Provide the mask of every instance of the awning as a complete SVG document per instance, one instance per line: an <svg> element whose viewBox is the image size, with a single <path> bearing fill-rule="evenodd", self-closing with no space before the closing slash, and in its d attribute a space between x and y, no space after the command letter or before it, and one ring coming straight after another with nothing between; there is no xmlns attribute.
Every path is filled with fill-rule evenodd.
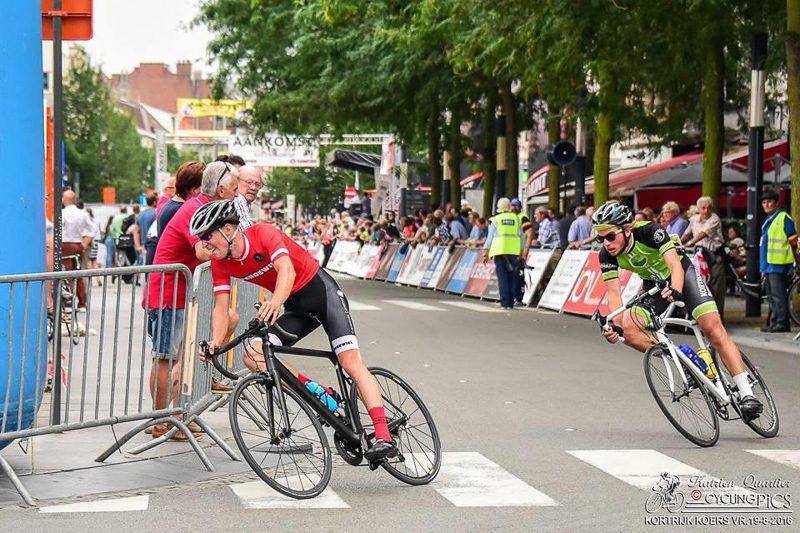
<svg viewBox="0 0 800 533"><path fill-rule="evenodd" d="M788 141L785 139L765 143L763 151L764 169L764 174L772 172L774 164L774 157L779 156L785 161L788 157ZM746 148L724 156L721 163L725 166L730 166L735 169L746 173L748 170L749 150Z"/></svg>
<svg viewBox="0 0 800 533"><path fill-rule="evenodd" d="M697 161L702 161L703 156L702 152L696 152L677 157L658 163L651 165L633 169L621 169L609 176L609 192L615 194L623 190L632 190L638 188L638 184L645 179L650 177L660 172L670 170L680 170ZM585 194L594 194L594 179L586 181Z"/></svg>
<svg viewBox="0 0 800 533"><path fill-rule="evenodd" d="M327 154L326 161L326 165L350 170L370 173L374 172L374 168L380 168L381 164L381 156L378 154L368 153L350 150L337 149Z"/></svg>

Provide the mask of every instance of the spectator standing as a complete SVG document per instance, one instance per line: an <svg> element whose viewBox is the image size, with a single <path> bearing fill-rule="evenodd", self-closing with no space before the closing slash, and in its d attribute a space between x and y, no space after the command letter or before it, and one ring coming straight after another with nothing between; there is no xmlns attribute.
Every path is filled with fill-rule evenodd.
<svg viewBox="0 0 800 533"><path fill-rule="evenodd" d="M156 217L160 213L161 209L173 198L176 193L176 176L169 176L165 182L162 192L158 200L156 207Z"/></svg>
<svg viewBox="0 0 800 533"><path fill-rule="evenodd" d="M62 203L64 207L62 211L62 244L61 251L62 257L73 255L81 256L90 244L92 239L92 227L87 213L77 207L77 197L74 191L65 191L62 196ZM86 286L83 278L77 278L76 289L78 301L78 310L86 310ZM71 259L63 262L66 270L77 270L79 260Z"/></svg>
<svg viewBox="0 0 800 533"><path fill-rule="evenodd" d="M449 228L452 239L459 243L468 240L468 234L465 227L462 223L460 218L450 215L444 219L448 224L448 228Z"/></svg>
<svg viewBox="0 0 800 533"><path fill-rule="evenodd" d="M500 304L502 308L508 310L513 309L515 295L520 279L518 273L522 250L522 229L519 216L511 211L511 201L507 198L500 198L497 203L497 210L498 214L491 218L488 237L481 251L482 260L486 263L487 257L494 260L500 295Z"/></svg>
<svg viewBox="0 0 800 533"><path fill-rule="evenodd" d="M679 206L676 202L670 201L663 205L661 214L662 218L662 225L666 223L666 230L669 235L675 235L680 238L684 233L688 226L688 221L681 216L681 211Z"/></svg>
<svg viewBox="0 0 800 533"><path fill-rule="evenodd" d="M138 229L139 239L139 244L137 249L138 259L139 263L147 264L146 259L147 254L146 247L149 239L147 234L156 220L156 207L158 200L155 194L149 194L146 199L146 208L140 212L136 219L136 224Z"/></svg>
<svg viewBox="0 0 800 533"><path fill-rule="evenodd" d="M760 328L762 332L772 333L790 331L788 308L787 278L795 264L795 259L798 250L797 243L797 234L794 221L779 205L780 197L776 191L771 190L764 193L762 197L762 206L768 218L763 225L760 246L760 265L762 274L765 274L767 283L767 295L770 311L767 324Z"/></svg>
<svg viewBox="0 0 800 533"><path fill-rule="evenodd" d="M179 357L181 344L181 335L184 330L186 298L186 281L182 275L165 275L155 272L149 276L148 285L142 302L148 313L148 332L153 342L152 353L154 360L150 377L150 388L156 409L163 409L167 407L168 396L171 401L177 401L180 373ZM160 234L153 265L176 264L186 265L192 273L199 264L210 259L210 255L202 246L199 238L190 233L189 226L192 215L203 205L211 201L223 199L232 200L238 192L238 172L233 166L223 162L214 162L205 167L202 175L201 194L184 202ZM152 429L153 438L158 438L170 429L168 424L159 424ZM230 392L231 388L212 381L212 392ZM173 440L187 441L186 435L177 432ZM239 318L233 314L230 321L235 326ZM200 428L194 425L189 428L194 432ZM176 188L180 186L180 169ZM165 215L167 205L160 215Z"/></svg>
<svg viewBox="0 0 800 533"><path fill-rule="evenodd" d="M444 211L440 210L436 210L433 215L433 220L435 225L436 231L436 237L439 242L443 244L448 243L453 239L448 226L443 219L444 219Z"/></svg>
<svg viewBox="0 0 800 533"><path fill-rule="evenodd" d="M689 247L702 247L704 257L710 268L710 276L709 285L717 305L721 317L724 317L725 296L727 283L726 276L726 263L724 251L724 242L722 230L722 223L718 215L713 212L713 201L711 197L705 196L698 199L696 203L698 212L689 219L689 223L681 238L682 242Z"/></svg>
<svg viewBox="0 0 800 533"><path fill-rule="evenodd" d="M244 165L239 168L239 178L238 193L234 200L234 205L240 220L239 227L242 231L252 226L254 223L251 216L251 206L255 200L261 188L262 178L262 171L250 165Z"/></svg>
<svg viewBox="0 0 800 533"><path fill-rule="evenodd" d="M548 271L553 273L562 254L560 246L559 226L551 218L550 212L551 210L543 206L539 206L535 211L534 216L539 225L539 232L537 238L532 242L533 246L553 248L554 252L550 261Z"/></svg>
<svg viewBox="0 0 800 533"><path fill-rule="evenodd" d="M115 266L116 240L113 235L112 227L115 216L111 215L107 221L103 237L106 251L105 263L106 269Z"/></svg>
<svg viewBox="0 0 800 533"><path fill-rule="evenodd" d="M94 269L98 267L97 263L99 243L101 238L99 226L95 220L91 208L86 208L85 210L89 218L90 226L91 224L92 239L89 250L88 259L88 267ZM98 277L97 281L98 286L102 284L102 280Z"/></svg>
<svg viewBox="0 0 800 533"><path fill-rule="evenodd" d="M559 234L560 248L563 250L567 248L569 243L568 235L571 226L576 219L574 214L575 208L573 207L569 207L564 217L558 220L559 226Z"/></svg>
<svg viewBox="0 0 800 533"><path fill-rule="evenodd" d="M569 248L578 248L592 241L592 225L591 218L594 212L594 207L585 208L580 206L575 209L575 220L570 226L567 238Z"/></svg>

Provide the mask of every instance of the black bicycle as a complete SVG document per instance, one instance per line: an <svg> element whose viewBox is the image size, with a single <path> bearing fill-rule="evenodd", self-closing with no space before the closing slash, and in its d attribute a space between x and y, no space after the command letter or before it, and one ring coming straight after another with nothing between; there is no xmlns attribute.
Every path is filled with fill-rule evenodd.
<svg viewBox="0 0 800 533"><path fill-rule="evenodd" d="M364 464L364 451L370 447L375 437L371 419L351 379L346 376L333 352L272 345L267 336L268 325L254 318L243 333L210 355L206 341L200 343L201 351L220 373L238 382L231 395L229 413L233 436L240 451L249 465L262 480L282 494L297 499L313 498L327 487L332 471L332 456L324 426L331 428L337 453L350 465L357 466ZM425 485L437 477L441 464L441 442L431 414L417 393L399 376L384 368L370 367L381 388L388 427L399 453L396 457L367 464L373 470L382 467L397 479L411 485ZM282 354L327 358L335 367L340 392L339 407L333 412L308 390L276 356ZM253 338L262 339L265 369L242 378L219 363L218 356ZM297 337L273 326L281 338L289 344L297 341Z"/></svg>

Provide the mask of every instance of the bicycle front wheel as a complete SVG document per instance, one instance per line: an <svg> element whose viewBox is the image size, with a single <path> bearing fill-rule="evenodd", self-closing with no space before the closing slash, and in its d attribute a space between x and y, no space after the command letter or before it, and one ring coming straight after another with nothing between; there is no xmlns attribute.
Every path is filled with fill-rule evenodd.
<svg viewBox="0 0 800 533"><path fill-rule="evenodd" d="M788 292L789 313L792 320L795 324L800 325L800 277L794 280L794 281L790 286Z"/></svg>
<svg viewBox="0 0 800 533"><path fill-rule="evenodd" d="M233 436L240 451L249 465L260 478L275 490L287 496L298 499L305 499L317 496L325 489L331 477L332 467L331 451L325 434L313 410L293 391L284 386L283 394L289 427L285 427L282 406L278 396L278 391L269 377L259 372L243 378L235 388L230 403L229 414Z"/></svg>
<svg viewBox="0 0 800 533"><path fill-rule="evenodd" d="M417 393L401 378L389 370L372 366L369 370L373 375L380 386L388 427L400 454L382 465L385 470L400 481L412 485L423 485L429 483L437 476L441 466L442 451L439 435L431 414ZM351 409L358 409L360 422L366 433L368 441L374 440L374 427L366 407L360 399L356 400L357 389L354 385L351 394Z"/></svg>
<svg viewBox="0 0 800 533"><path fill-rule="evenodd" d="M659 407L670 422L683 436L696 445L703 447L709 447L715 445L719 437L719 421L714 407L705 388L693 378L691 371L681 359L676 360L682 366L689 383L683 383L676 362L669 351L665 346L657 344L647 350L644 360L645 373L648 385Z"/></svg>

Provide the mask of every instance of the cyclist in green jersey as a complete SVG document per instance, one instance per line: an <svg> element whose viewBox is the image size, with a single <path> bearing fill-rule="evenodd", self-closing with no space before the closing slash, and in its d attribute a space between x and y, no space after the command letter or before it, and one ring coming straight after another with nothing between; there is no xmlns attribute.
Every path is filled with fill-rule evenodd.
<svg viewBox="0 0 800 533"><path fill-rule="evenodd" d="M655 281L668 281L668 286L656 297L655 308L662 313L672 301L682 300L705 336L718 353L739 389L741 409L744 415L753 419L759 416L763 408L761 402L754 397L739 350L724 328L711 291L689 259L661 226L651 222L633 222L633 214L627 206L614 202L607 202L594 213L592 219L597 241L603 245L599 258L603 279L607 288L609 309L614 310L623 306L618 269L622 268L636 273L642 278L646 289L653 288ZM624 343L642 352L647 350L655 341L641 329L642 316L633 318L637 312L635 308L615 318L615 323L623 329ZM609 342L616 343L621 336L608 327L603 334Z"/></svg>

